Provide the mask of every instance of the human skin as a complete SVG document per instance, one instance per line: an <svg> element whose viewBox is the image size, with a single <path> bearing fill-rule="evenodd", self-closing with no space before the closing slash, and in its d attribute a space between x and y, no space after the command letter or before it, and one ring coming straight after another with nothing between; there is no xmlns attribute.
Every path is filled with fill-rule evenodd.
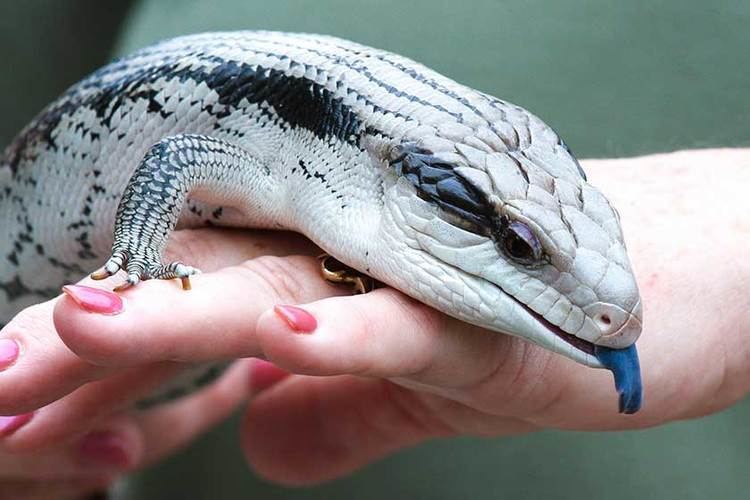
<svg viewBox="0 0 750 500"><path fill-rule="evenodd" d="M644 409L632 417L619 414L611 373L585 367L516 338L483 330L447 317L391 289L380 289L363 296L348 296L346 290L323 283L317 272L316 248L296 235L204 229L175 234L170 257L182 258L208 271L194 279L192 292L183 292L175 282L149 281L123 293L125 309L117 315L90 314L67 295L25 310L0 333L21 345L20 358L0 374L0 414L19 414L40 408L26 424L0 439L0 497L9 485L80 481L106 482L118 474L156 462L226 416L249 396L240 441L250 465L261 475L284 484L308 484L337 477L390 453L434 437L466 434L498 437L543 429L613 430L639 428L710 414L731 405L750 391L750 293L750 263L746 253L750 239L750 149L689 151L627 159L584 161L588 177L617 206L644 302L645 329L638 343L645 390ZM137 415L126 408L174 370L174 363L259 356L273 363L243 360L218 384L188 398ZM296 332L272 306L293 303L313 315L318 326L310 333ZM114 437L103 462L82 452L82 445L92 435ZM270 253L286 257L259 257Z"/></svg>

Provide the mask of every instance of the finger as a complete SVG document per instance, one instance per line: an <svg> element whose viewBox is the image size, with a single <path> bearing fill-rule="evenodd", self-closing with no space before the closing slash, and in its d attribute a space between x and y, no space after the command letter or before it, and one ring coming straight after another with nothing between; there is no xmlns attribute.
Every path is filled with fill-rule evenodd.
<svg viewBox="0 0 750 500"><path fill-rule="evenodd" d="M112 401L107 401L102 397L108 387L100 382L97 390L90 390L83 394L75 393L41 410L34 420L8 438L0 455L0 477L46 480L58 480L78 477L122 474L155 462L181 448L202 433L228 417L248 395L248 363L236 363L217 382L194 394L146 411L111 414Z"/></svg>
<svg viewBox="0 0 750 500"><path fill-rule="evenodd" d="M159 461L185 446L198 436L229 417L241 402L247 400L248 388L248 363L235 363L218 381L193 394L145 411L132 412L119 417L110 417L96 427L107 429L93 431L74 439L73 448L79 452L80 460L103 469L114 467L121 472L139 469Z"/></svg>
<svg viewBox="0 0 750 500"><path fill-rule="evenodd" d="M107 373L105 369L91 364L81 359L68 349L56 334L52 322L54 305L57 298L25 309L11 320L0 332L0 337L5 342L14 342L18 347L17 356L12 365L6 367L0 374L0 415L14 415L24 413L38 408L75 389L90 379L103 376Z"/></svg>
<svg viewBox="0 0 750 500"><path fill-rule="evenodd" d="M249 380L249 363L241 362L234 364L223 377L213 384L191 395L137 414L136 418L144 436L145 450L138 467L151 465L174 453L203 433L219 424L231 415L241 402L247 400ZM169 432L163 431L169 428Z"/></svg>
<svg viewBox="0 0 750 500"><path fill-rule="evenodd" d="M0 450L16 453L28 453L41 451L57 446L61 446L81 436L111 417L112 414L129 410L135 402L147 396L180 372L185 367L172 363L163 363L134 368L104 379L89 383L67 395L35 411L29 422L0 440Z"/></svg>
<svg viewBox="0 0 750 500"><path fill-rule="evenodd" d="M291 309L284 306L266 311L259 320L257 330L258 340L267 358L289 371L314 375L331 375L348 374L384 377L408 377L425 384L450 388L458 388L473 385L495 370L500 359L524 354L513 339L458 322L392 289L380 289L365 295L328 298ZM300 334L295 326L294 312L311 315L311 321L316 324L314 331Z"/></svg>
<svg viewBox="0 0 750 500"><path fill-rule="evenodd" d="M292 374L279 368L270 362L260 359L252 359L250 362L250 394L258 394L268 388L283 380Z"/></svg>
<svg viewBox="0 0 750 500"><path fill-rule="evenodd" d="M77 437L57 446L51 447L41 451L37 450L29 453L5 451L0 451L0 483L19 480L48 481L93 480L104 478L113 478L129 470L141 454L143 446L140 432L131 419L124 416L115 416L98 426L89 429L90 434L85 441Z"/></svg>
<svg viewBox="0 0 750 500"><path fill-rule="evenodd" d="M313 375L335 375L350 374L389 378L407 387L436 394L468 405L482 412L511 417L528 417L542 415L551 421L561 416L545 410L563 400L568 412L583 411L593 420L616 415L616 396L609 373L583 367L523 340L470 326L447 317L393 290L382 289L363 296L329 298L304 305L286 314L282 308L266 311L258 322L257 339L268 360L291 372ZM295 314L300 317L311 316L307 321L316 325L314 331L300 334L294 326Z"/></svg>
<svg viewBox="0 0 750 500"><path fill-rule="evenodd" d="M149 281L123 293L124 309L117 315L90 314L77 304L86 302L86 297L78 297L78 303L66 297L57 303L54 319L60 336L69 348L84 359L96 364L110 366L129 366L163 360L190 362L256 356L261 354L255 339L255 324L261 313L279 301L305 301L347 292L346 289L334 287L322 280L317 259L302 256L280 257L263 256L236 266L196 276L191 292L185 292L174 283L162 281Z"/></svg>
<svg viewBox="0 0 750 500"><path fill-rule="evenodd" d="M366 463L405 446L413 445L440 433L421 425L403 409L407 403L394 403L393 398L405 398L409 395L383 380L346 377L319 379L295 376L258 395L250 405L243 419L242 447L247 460L258 474L274 481L288 485L301 485L319 482L345 474Z"/></svg>
<svg viewBox="0 0 750 500"><path fill-rule="evenodd" d="M0 352L0 415L11 415L20 414L38 408L67 394L87 381L107 376L112 371L88 363L70 351L60 339L53 324L53 312L57 299L27 308L15 317L0 333L3 344ZM277 233L273 236L265 232L252 233L236 231L204 230L174 232L171 247L172 257L185 260L205 269L212 269L228 264L239 262L267 252L287 253L292 252L316 252L306 240L290 234ZM106 330L92 330L89 335L96 337L108 334ZM90 279L82 282L90 285ZM110 279L115 282L117 277Z"/></svg>
<svg viewBox="0 0 750 500"><path fill-rule="evenodd" d="M320 482L341 476L397 450L414 445L428 439L452 435L456 431L444 422L441 415L453 412L474 412L462 405L443 399L415 393L383 380L352 377L316 377L292 376L264 391L252 400L243 419L241 443L246 458L256 472L268 479L287 485L302 485ZM475 433L486 434L490 428L493 435L514 434L531 430L529 426L511 419L475 414Z"/></svg>

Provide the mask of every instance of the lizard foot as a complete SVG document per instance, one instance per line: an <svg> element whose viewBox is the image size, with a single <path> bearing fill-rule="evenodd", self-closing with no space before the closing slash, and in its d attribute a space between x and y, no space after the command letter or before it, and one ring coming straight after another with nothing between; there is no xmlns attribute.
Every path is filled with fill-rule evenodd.
<svg viewBox="0 0 750 500"><path fill-rule="evenodd" d="M145 257L133 257L129 251L125 250L114 251L112 255L101 269L91 274L91 278L95 280L105 279L124 269L128 273L125 282L114 289L116 291L121 291L137 284L141 281L151 279L172 279L179 278L184 290L191 290L190 275L199 274L199 270L178 261L163 265L156 260Z"/></svg>
<svg viewBox="0 0 750 500"><path fill-rule="evenodd" d="M378 283L375 279L360 272L344 264L330 255L324 254L319 256L321 273L324 279L332 283L341 284L348 284L352 287L355 294L363 294L371 291L377 287Z"/></svg>

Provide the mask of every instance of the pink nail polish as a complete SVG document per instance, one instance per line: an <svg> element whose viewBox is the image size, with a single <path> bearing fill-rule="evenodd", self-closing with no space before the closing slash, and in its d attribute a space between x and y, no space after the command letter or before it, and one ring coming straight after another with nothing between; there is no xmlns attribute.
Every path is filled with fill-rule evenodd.
<svg viewBox="0 0 750 500"><path fill-rule="evenodd" d="M78 285L67 285L62 287L62 291L74 300L80 307L89 312L110 315L114 315L123 311L123 302L120 296L112 292L96 288Z"/></svg>
<svg viewBox="0 0 750 500"><path fill-rule="evenodd" d="M287 377L289 373L279 368L272 363L261 359L252 359L250 362L250 394L256 395Z"/></svg>
<svg viewBox="0 0 750 500"><path fill-rule="evenodd" d="M317 327L317 321L313 315L301 308L289 305L277 305L273 307L276 314L286 321L289 326L295 331L301 333L312 333Z"/></svg>
<svg viewBox="0 0 750 500"><path fill-rule="evenodd" d="M0 339L0 370L4 369L8 367L15 362L18 356L20 351L19 346L16 341L9 339Z"/></svg>
<svg viewBox="0 0 750 500"><path fill-rule="evenodd" d="M116 433L107 431L101 432L93 432L84 437L80 444L79 451L84 461L101 466L125 469L131 466L131 459L127 450L127 446L123 437Z"/></svg>
<svg viewBox="0 0 750 500"><path fill-rule="evenodd" d="M12 416L0 416L0 437L5 437L10 435L30 421L34 414L33 411L29 413Z"/></svg>

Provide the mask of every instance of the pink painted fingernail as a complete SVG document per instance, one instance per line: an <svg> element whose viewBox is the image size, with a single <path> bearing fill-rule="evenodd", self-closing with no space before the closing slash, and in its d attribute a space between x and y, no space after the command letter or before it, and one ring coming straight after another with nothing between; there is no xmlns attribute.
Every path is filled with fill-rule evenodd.
<svg viewBox="0 0 750 500"><path fill-rule="evenodd" d="M252 359L250 367L250 394L256 395L287 377L289 373L279 368L272 363L261 359Z"/></svg>
<svg viewBox="0 0 750 500"><path fill-rule="evenodd" d="M303 309L296 306L286 305L277 305L273 307L276 314L286 321L289 326L295 331L301 333L312 333L317 327L317 322L314 316Z"/></svg>
<svg viewBox="0 0 750 500"><path fill-rule="evenodd" d="M0 339L0 370L4 369L8 367L15 362L18 356L20 351L19 346L16 341L9 339Z"/></svg>
<svg viewBox="0 0 750 500"><path fill-rule="evenodd" d="M79 451L83 459L87 462L94 464L121 469L126 469L132 465L130 455L127 450L127 446L124 438L119 434L107 431L93 432L84 437L80 444Z"/></svg>
<svg viewBox="0 0 750 500"><path fill-rule="evenodd" d="M12 416L0 416L0 437L5 437L10 435L30 421L34 414L33 411L29 413Z"/></svg>
<svg viewBox="0 0 750 500"><path fill-rule="evenodd" d="M89 312L110 315L114 315L123 311L123 302L120 296L112 292L96 288L78 285L67 285L62 287L62 291L73 299L80 307Z"/></svg>

